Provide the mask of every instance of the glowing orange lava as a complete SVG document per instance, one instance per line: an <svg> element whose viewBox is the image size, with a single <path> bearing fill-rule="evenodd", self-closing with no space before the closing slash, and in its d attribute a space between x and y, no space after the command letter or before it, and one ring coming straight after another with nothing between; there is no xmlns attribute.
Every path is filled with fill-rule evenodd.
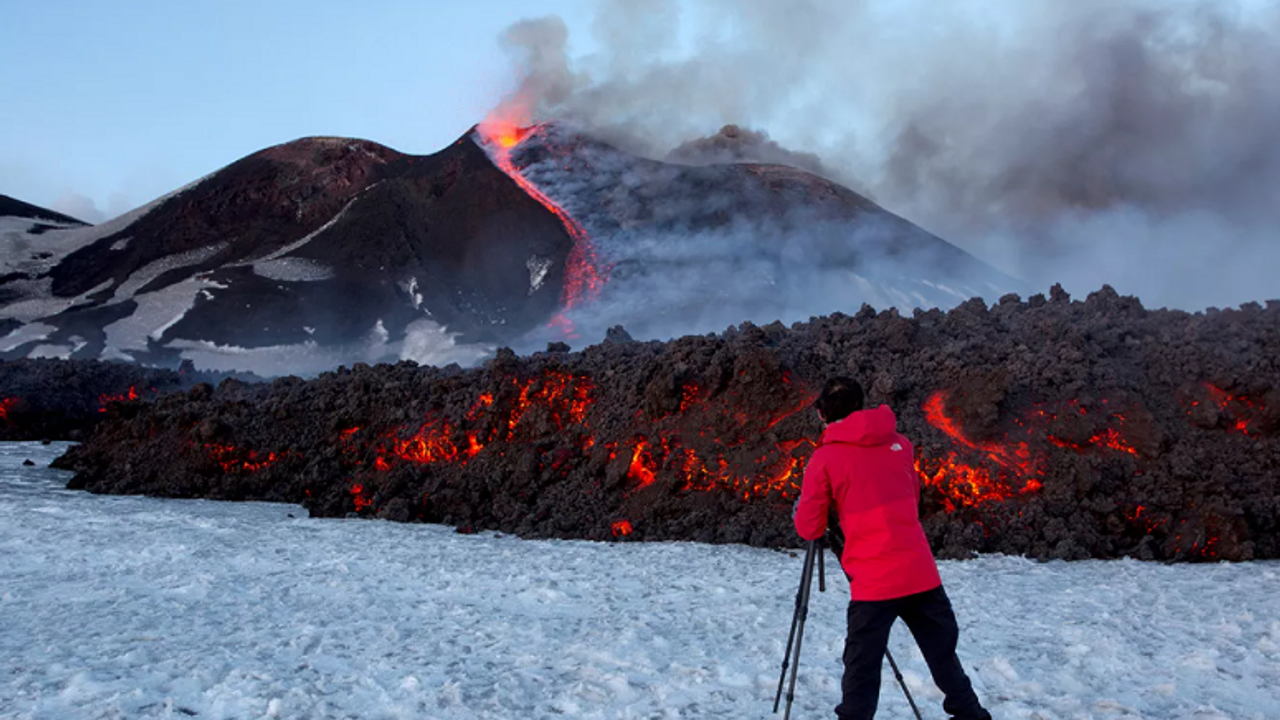
<svg viewBox="0 0 1280 720"><path fill-rule="evenodd" d="M256 472L274 464L285 457L288 453L280 454L273 452L263 454L250 450L244 450L231 445L216 443L205 443L204 448L212 459L222 467L224 473L231 474L243 474Z"/></svg>
<svg viewBox="0 0 1280 720"><path fill-rule="evenodd" d="M1206 382L1201 384L1208 392L1212 401L1229 423L1229 430L1247 435L1255 434L1254 421L1257 414L1265 408L1246 396L1232 394L1210 383ZM1193 408L1198 405L1198 400L1191 403Z"/></svg>
<svg viewBox="0 0 1280 720"><path fill-rule="evenodd" d="M372 505L372 499L368 497L364 494L364 486L361 484L353 484L349 491L353 498L356 510L358 512Z"/></svg>
<svg viewBox="0 0 1280 720"><path fill-rule="evenodd" d="M947 392L936 392L928 399L922 408L929 424L944 433L959 449L933 459L917 458L916 467L926 484L938 488L944 495L944 507L949 513L960 507L1002 500L1042 490L1045 456L1032 452L1032 441L1051 445L1081 453L1097 449L1107 449L1138 456L1138 452L1119 429L1109 426L1097 431L1082 445L1052 435L1047 425L1060 416L1038 406L1028 415L1014 421L1027 440L1006 439L1001 442L976 442L966 436L953 418L947 417L945 410ZM1084 416L1090 412L1072 399L1065 404L1066 411ZM1106 420L1124 425L1125 415L1108 411ZM961 455L975 455L983 457L980 465L968 464ZM1101 399L1100 404L1105 408L1108 402Z"/></svg>
<svg viewBox="0 0 1280 720"><path fill-rule="evenodd" d="M638 438L634 447L630 466L628 472L628 476L637 482L640 489L653 483L656 479L655 471L656 467L654 462L647 450L648 442L643 438Z"/></svg>
<svg viewBox="0 0 1280 720"><path fill-rule="evenodd" d="M0 420L6 422L10 422L9 411L18 404L18 398L8 397L6 398L0 399Z"/></svg>
<svg viewBox="0 0 1280 720"><path fill-rule="evenodd" d="M624 519L613 522L611 530L614 537L624 537L630 535L633 530L631 523Z"/></svg>
<svg viewBox="0 0 1280 720"><path fill-rule="evenodd" d="M391 453L402 460L422 464L455 461L460 453L452 440L452 429L448 422L442 422L438 425L429 422L420 428L414 435L407 439L393 438Z"/></svg>
<svg viewBox="0 0 1280 720"><path fill-rule="evenodd" d="M107 412L107 406L112 403L122 402L135 400L139 397L136 391L135 387L131 386L127 393L115 395L101 395L99 398L100 405L99 412L103 413Z"/></svg>
<svg viewBox="0 0 1280 720"><path fill-rule="evenodd" d="M512 151L531 134L537 131L537 127L522 127L512 118L495 113L478 126L478 131L495 165L507 175L526 193L558 218L573 242L566 261L564 281L561 298L562 311L569 310L595 298L606 280L600 270L594 245L586 231L576 220L525 177L512 160ZM574 336L572 323L562 313L553 318L552 325L561 328L567 336Z"/></svg>

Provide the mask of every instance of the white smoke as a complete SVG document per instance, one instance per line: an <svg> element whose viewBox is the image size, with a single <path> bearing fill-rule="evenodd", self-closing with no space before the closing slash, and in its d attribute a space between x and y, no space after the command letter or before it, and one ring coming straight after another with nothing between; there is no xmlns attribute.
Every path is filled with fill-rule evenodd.
<svg viewBox="0 0 1280 720"><path fill-rule="evenodd" d="M731 122L762 132L794 152L817 154L827 175L874 197L880 203L1039 288L1060 281L1079 294L1109 283L1149 304L1193 309L1280 297L1280 278L1270 271L1280 259L1274 228L1280 223L1280 90L1272 77L1280 62L1280 4L1218 0L1029 0L930 2L923 0L706 0L699 2L613 0L600 3L591 28L599 53L569 58L566 27L556 19L524 21L503 37L520 70L520 89L510 98L534 120L565 120L627 149L658 158Z"/></svg>

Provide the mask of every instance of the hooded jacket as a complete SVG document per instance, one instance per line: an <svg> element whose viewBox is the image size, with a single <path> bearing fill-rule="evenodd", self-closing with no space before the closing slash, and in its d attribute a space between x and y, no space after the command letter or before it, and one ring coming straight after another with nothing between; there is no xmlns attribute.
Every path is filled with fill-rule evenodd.
<svg viewBox="0 0 1280 720"><path fill-rule="evenodd" d="M853 413L844 419L828 425L805 470L801 495L796 506L794 521L798 534L807 541L821 538L827 529L828 515L833 503L846 541L840 563L850 578L852 600L888 600L930 590L942 585L936 564L919 520L920 478L914 466L914 447L896 428L896 417L888 406L883 406Z"/></svg>

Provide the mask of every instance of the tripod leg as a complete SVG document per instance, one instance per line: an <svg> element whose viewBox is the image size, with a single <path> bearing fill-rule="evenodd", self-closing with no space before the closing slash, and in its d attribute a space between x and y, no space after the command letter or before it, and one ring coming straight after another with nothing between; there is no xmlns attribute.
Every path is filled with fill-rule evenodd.
<svg viewBox="0 0 1280 720"><path fill-rule="evenodd" d="M898 667L891 653L886 647L885 655L891 667L893 672L909 703L917 720L922 720L922 717L905 683L903 676Z"/></svg>
<svg viewBox="0 0 1280 720"><path fill-rule="evenodd" d="M800 583L797 591L794 612L783 661L773 709L774 714L778 711L789 665L797 629L802 612L802 607L807 606L806 591L808 583L807 570L802 572ZM810 558L807 553L804 567L809 568Z"/></svg>
<svg viewBox="0 0 1280 720"><path fill-rule="evenodd" d="M802 596L803 602L799 605L798 626L795 645L794 660L791 669L791 675L787 695L787 701L783 720L789 720L798 673L798 668L805 624L807 620L808 607L815 561L820 551L817 541L811 541L808 546L802 578Z"/></svg>

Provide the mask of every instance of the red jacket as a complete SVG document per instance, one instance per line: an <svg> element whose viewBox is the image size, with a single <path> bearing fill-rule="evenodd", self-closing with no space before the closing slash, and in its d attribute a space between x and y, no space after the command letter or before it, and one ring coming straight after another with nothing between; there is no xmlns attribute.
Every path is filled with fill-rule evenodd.
<svg viewBox="0 0 1280 720"><path fill-rule="evenodd" d="M883 406L854 413L843 420L828 425L805 470L801 495L796 507L794 521L797 532L806 540L820 539L826 531L830 506L833 500L846 541L840 563L851 579L852 600L887 600L930 590L941 584L936 564L919 520L920 478L914 466L914 449L910 441L896 431L896 418L889 406Z"/></svg>

